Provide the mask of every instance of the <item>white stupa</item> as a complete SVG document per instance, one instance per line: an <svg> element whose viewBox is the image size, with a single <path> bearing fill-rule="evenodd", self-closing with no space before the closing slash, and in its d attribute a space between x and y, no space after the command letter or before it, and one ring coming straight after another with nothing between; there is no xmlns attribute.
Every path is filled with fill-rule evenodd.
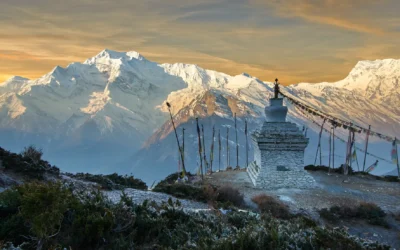
<svg viewBox="0 0 400 250"><path fill-rule="evenodd" d="M283 106L283 98L278 98L279 87L276 79L275 90L275 98L270 98L270 105L265 108L266 121L264 123L261 130L257 131L252 134L252 139L254 146L254 161L250 163L247 169L250 178L255 186L264 189L293 188L309 188L314 186L315 182L313 178L304 169L304 151L308 144L309 139L305 137L296 124L286 121L286 118L288 110L286 106Z"/></svg>

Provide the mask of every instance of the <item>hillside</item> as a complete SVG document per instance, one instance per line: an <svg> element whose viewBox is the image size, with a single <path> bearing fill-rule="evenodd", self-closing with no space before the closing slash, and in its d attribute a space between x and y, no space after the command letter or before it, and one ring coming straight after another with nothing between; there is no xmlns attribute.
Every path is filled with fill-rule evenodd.
<svg viewBox="0 0 400 250"><path fill-rule="evenodd" d="M260 203L258 207L249 204L239 191L227 186L203 184L177 184L169 183L170 178L162 182L172 195L136 189L143 187L139 179L133 182L131 177L96 176L84 174L74 175L53 171L57 168L43 161L36 150L28 150L21 154L16 154L0 149L0 159L4 164L1 170L0 186L5 189L0 190L0 248L5 249L46 249L55 247L79 249L128 249L132 248L147 249L250 249L286 249L295 246L302 248L363 249L391 249L387 245L352 236L342 228L322 227L305 213L293 213L282 203L271 196L271 208L278 205L279 209L268 212ZM114 186L110 190L107 184L111 180L131 180L130 183L138 186ZM26 174L28 170L36 170L39 164L44 171L41 175ZM184 191L203 196L202 201L195 201L200 196L184 195ZM3 182L11 177L16 182Z"/></svg>
<svg viewBox="0 0 400 250"><path fill-rule="evenodd" d="M245 73L235 76L201 68L195 65L179 63L171 64L159 64L148 60L137 52L120 52L105 50L81 63L72 63L64 68L57 66L49 73L35 80L30 80L20 77L14 77L0 85L0 134L3 138L2 145L18 152L25 145L33 144L43 149L45 156L66 171L78 172L83 170L94 173L110 173L117 169L122 173L147 173L160 168L165 173L148 180L161 179L177 167L177 155L172 126L168 118L166 102L173 104L171 110L178 129L187 128L187 157L192 160L191 171L196 169L196 134L194 126L195 117L199 117L208 138L206 144L210 145L212 125L220 130L224 146L226 128L230 127L230 144L234 147L233 113L237 114L238 120L240 152L239 165L244 165L244 119L249 122L250 131L255 129L263 122L263 110L271 95L272 83L262 81ZM336 83L300 84L280 88L318 109L342 119L349 120L366 127L370 124L374 130L393 136L398 136L400 120L398 83L399 75L399 60L360 61L345 79ZM306 151L306 164L312 163L319 128L301 114L294 106L286 102L289 109L289 120L309 129L310 144ZM388 158L391 146L382 140L371 138L370 151L381 157ZM394 169L393 165L382 162L376 173L385 173ZM357 138L358 146L362 147L364 137L363 133ZM335 159L338 167L343 159L339 152ZM338 142L337 152L345 151L344 144ZM368 155L366 165L371 164L376 160ZM346 138L345 130L337 130L339 136ZM323 158L327 159L327 147L323 147ZM226 158L226 149L222 148L222 159ZM327 144L327 136L324 132L323 145ZM232 151L231 162L236 160Z"/></svg>

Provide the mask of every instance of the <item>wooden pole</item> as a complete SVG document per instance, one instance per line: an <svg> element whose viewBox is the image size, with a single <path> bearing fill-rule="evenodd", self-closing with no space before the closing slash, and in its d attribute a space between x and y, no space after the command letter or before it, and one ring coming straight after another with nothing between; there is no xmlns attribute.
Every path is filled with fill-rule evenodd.
<svg viewBox="0 0 400 250"><path fill-rule="evenodd" d="M212 134L212 141L211 145L210 160L210 174L212 174L212 167L214 156L214 144L215 132L215 128L213 125Z"/></svg>
<svg viewBox="0 0 400 250"><path fill-rule="evenodd" d="M352 137L350 146L350 150L349 155L350 153L349 161L349 165L351 169L352 167L352 162L353 158L352 160L353 147L355 139L355 134L354 130L351 130Z"/></svg>
<svg viewBox="0 0 400 250"><path fill-rule="evenodd" d="M183 163L184 165L185 157L185 128L182 128L182 138L183 142L182 145L183 143L182 147Z"/></svg>
<svg viewBox="0 0 400 250"><path fill-rule="evenodd" d="M236 167L239 167L238 156L239 151L238 138L237 127L236 116L236 112L234 115L235 121L235 125L236 141L236 163L237 161Z"/></svg>
<svg viewBox="0 0 400 250"><path fill-rule="evenodd" d="M249 161L248 152L248 127L247 120L245 120L245 129L246 145L246 168L247 168L249 164L248 159Z"/></svg>
<svg viewBox="0 0 400 250"><path fill-rule="evenodd" d="M321 138L324 125L324 124L326 120L325 118L321 126L321 131L320 129L318 144L315 158L314 165L315 167L318 156L318 152L320 151L320 165L322 165L321 144Z"/></svg>
<svg viewBox="0 0 400 250"><path fill-rule="evenodd" d="M329 164L328 173L330 173L331 167L331 147L332 141L331 143L332 139L332 131L331 131L330 130L329 137ZM332 127L331 129L332 130Z"/></svg>
<svg viewBox="0 0 400 250"><path fill-rule="evenodd" d="M227 140L227 144L226 148L227 154L227 159L226 163L227 165L227 169L230 165L230 157L229 152L230 154L229 145L229 127L227 127L227 138L226 136Z"/></svg>
<svg viewBox="0 0 400 250"><path fill-rule="evenodd" d="M220 130L219 128L218 133L219 148L218 152L219 150L219 170L220 172L221 162L221 137Z"/></svg>
<svg viewBox="0 0 400 250"><path fill-rule="evenodd" d="M370 124L369 126L366 137L365 152L364 156L363 169L362 171L365 172L366 157L367 155L368 145L369 137L371 126Z"/></svg>
<svg viewBox="0 0 400 250"><path fill-rule="evenodd" d="M206 174L208 170L208 163L206 157L206 153L205 138L204 127L202 123L201 127L202 125L202 132L203 148L203 154L204 160L205 170Z"/></svg>
<svg viewBox="0 0 400 250"><path fill-rule="evenodd" d="M395 137L394 141L396 149L396 158L397 164L398 176L399 181L400 179L400 171L399 160L398 153L397 142L397 138Z"/></svg>
<svg viewBox="0 0 400 250"><path fill-rule="evenodd" d="M200 162L200 167L202 178L202 179L204 178L203 169L202 157L201 152L202 154L202 149L201 138L199 125L198 120L198 118L196 118L196 122L198 138L198 146Z"/></svg>
<svg viewBox="0 0 400 250"><path fill-rule="evenodd" d="M332 152L333 156L332 161L332 167L334 170L335 166L335 125L333 126L332 135Z"/></svg>
<svg viewBox="0 0 400 250"><path fill-rule="evenodd" d="M178 146L178 150L179 150L182 162L182 169L184 174L186 174L186 170L183 160L183 156L180 145L176 129L173 119L172 114L170 109L170 105L171 104L167 103L168 108L171 120L174 130Z"/></svg>
<svg viewBox="0 0 400 250"><path fill-rule="evenodd" d="M348 175L349 158L349 154L352 154L348 152L351 152L351 131L349 127L349 134L347 144L346 153L346 157L343 172L344 170L344 175Z"/></svg>

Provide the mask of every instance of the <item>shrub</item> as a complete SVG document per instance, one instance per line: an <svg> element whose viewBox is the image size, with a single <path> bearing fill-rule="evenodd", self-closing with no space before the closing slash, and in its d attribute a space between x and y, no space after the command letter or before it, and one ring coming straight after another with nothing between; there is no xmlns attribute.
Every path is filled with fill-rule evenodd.
<svg viewBox="0 0 400 250"><path fill-rule="evenodd" d="M102 189L109 190L116 189L131 188L143 190L147 190L147 185L142 180L134 178L133 176L129 176L127 175L123 176L119 175L116 173L108 175L95 175L87 173L78 173L74 175L73 174L69 174L70 176L75 178L92 182L94 182L100 185Z"/></svg>
<svg viewBox="0 0 400 250"><path fill-rule="evenodd" d="M238 207L242 206L244 204L244 200L243 196L239 191L239 190L227 185L226 186L222 186L217 189L217 201L224 202L229 202Z"/></svg>
<svg viewBox="0 0 400 250"><path fill-rule="evenodd" d="M194 186L188 184L180 183L177 183L173 184L159 184L154 188L153 189L154 192L160 192L169 194L174 196L178 198L181 198L194 200L202 202L206 202L208 201L208 197L207 196L209 191L206 191L207 193L206 195L205 191L205 190L200 187Z"/></svg>
<svg viewBox="0 0 400 250"><path fill-rule="evenodd" d="M99 192L76 196L69 190L64 188L58 183L32 183L21 186L0 194L0 203L2 207L16 208L20 206L21 210L15 209L0 219L0 247L6 241L25 249L140 249L286 249L290 248L305 249L390 249L385 246L367 244L360 240L350 237L346 233L318 227L298 217L283 221L265 214L261 217L255 214L233 211L225 215L218 215L211 213L194 213L188 214L182 211L179 204L171 201L158 205L154 202L145 201L142 205L135 205L129 197L123 195L119 204L113 204ZM38 233L47 236L49 232L54 237L48 237L41 244L37 244ZM41 220L38 229L33 230L33 222L40 216ZM28 238L30 243L21 246ZM49 219L42 217L50 213ZM56 193L60 193L60 197L56 197ZM35 202L34 196L39 200Z"/></svg>
<svg viewBox="0 0 400 250"><path fill-rule="evenodd" d="M18 173L22 173L26 177L33 179L37 179L41 180L44 178L44 174L46 173L58 176L60 172L58 168L49 164L48 162L41 159L42 153L41 151L36 149L33 145L24 150L21 154L15 154L0 148L0 157L1 165L4 167L5 171L12 171Z"/></svg>
<svg viewBox="0 0 400 250"><path fill-rule="evenodd" d="M34 183L25 184L21 186L17 187L17 189L21 196L21 201L20 212L22 217L29 223L31 230L35 236L40 239L45 239L51 235L55 234L60 227L65 213L69 207L69 204L73 198L71 192L61 186L61 183L51 183L53 182L46 183L32 182Z"/></svg>
<svg viewBox="0 0 400 250"><path fill-rule="evenodd" d="M175 183L174 176L170 175L167 179L162 181L156 185L152 191L165 193L175 196L173 197L188 199L197 201L202 202L206 202L213 206L218 207L222 207L227 208L232 206L241 207L244 203L243 195L236 189L232 187L228 186L224 186L217 188L209 184L202 186L193 185L184 183Z"/></svg>
<svg viewBox="0 0 400 250"><path fill-rule="evenodd" d="M287 206L278 200L273 197L269 196L265 194L259 194L261 195L253 196L252 201L256 204L257 204L259 210L264 213L265 212L269 213L276 218L278 218L287 219L291 217L291 215Z"/></svg>
<svg viewBox="0 0 400 250"><path fill-rule="evenodd" d="M389 225L385 219L386 214L380 207L375 204L362 202L357 206L353 207L343 206L333 206L329 209L324 208L319 211L320 216L325 219L329 221L334 222L338 219L361 219L366 220L369 224L381 226L385 227L389 227Z"/></svg>
<svg viewBox="0 0 400 250"><path fill-rule="evenodd" d="M357 213L359 218L361 218L366 219L369 223L373 225L377 225L385 227L390 227L385 219L386 214L380 207L375 204L362 202L357 208Z"/></svg>
<svg viewBox="0 0 400 250"><path fill-rule="evenodd" d="M316 165L318 166L312 165L308 165L304 167L305 170L312 171L322 171L327 172L329 171L329 167L328 166ZM343 174L344 169L342 164L339 168L332 168L330 169L331 173L334 173ZM348 172L349 174L353 174L354 173L353 169L349 166L348 168Z"/></svg>
<svg viewBox="0 0 400 250"><path fill-rule="evenodd" d="M42 150L32 145L29 146L24 148L24 150L20 153L23 158L28 158L32 160L32 162L36 164L40 162L43 154Z"/></svg>

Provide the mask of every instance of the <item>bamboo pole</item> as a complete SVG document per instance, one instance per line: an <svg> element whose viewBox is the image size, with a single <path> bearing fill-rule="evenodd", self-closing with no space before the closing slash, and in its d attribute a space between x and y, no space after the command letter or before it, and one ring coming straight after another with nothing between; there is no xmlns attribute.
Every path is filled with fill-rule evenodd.
<svg viewBox="0 0 400 250"><path fill-rule="evenodd" d="M362 171L365 172L365 169L366 159L368 147L369 137L371 126L372 125L369 125L366 137L365 152L364 156L363 169Z"/></svg>
<svg viewBox="0 0 400 250"><path fill-rule="evenodd" d="M221 164L221 138L220 129L218 129L218 135L219 147L218 152L219 150L219 170L220 172Z"/></svg>
<svg viewBox="0 0 400 250"><path fill-rule="evenodd" d="M394 141L396 149L396 158L397 164L398 176L399 181L400 179L400 170L399 161L398 152L397 143L397 139L395 136Z"/></svg>
<svg viewBox="0 0 400 250"><path fill-rule="evenodd" d="M170 109L171 107L171 105L167 102L166 104L168 108L171 120L174 130L177 142L179 153L180 151L180 154L182 162L182 169L184 174L186 174L186 170L183 160L183 156L180 145L176 129L173 119L172 114Z"/></svg>
<svg viewBox="0 0 400 250"><path fill-rule="evenodd" d="M347 144L346 153L346 157L343 172L344 170L344 175L348 175L348 168L349 154L352 154L348 152L351 152L351 131L349 128L349 134Z"/></svg>
<svg viewBox="0 0 400 250"><path fill-rule="evenodd" d="M181 159L183 159L183 163L184 165L185 157L185 128L182 128L182 138L183 142L182 149L183 158Z"/></svg>
<svg viewBox="0 0 400 250"><path fill-rule="evenodd" d="M249 162L248 152L249 148L248 150L248 127L247 120L245 120L245 129L246 145L246 168L247 168L249 164L248 160Z"/></svg>
<svg viewBox="0 0 400 250"><path fill-rule="evenodd" d="M208 163L206 157L206 153L205 138L204 128L203 124L201 125L202 129L202 133L203 149L203 154L205 169L206 174L208 170Z"/></svg>
<svg viewBox="0 0 400 250"><path fill-rule="evenodd" d="M214 144L215 132L215 128L213 125L212 134L212 141L211 145L210 160L210 174L212 174L212 167L214 156Z"/></svg>
<svg viewBox="0 0 400 250"><path fill-rule="evenodd" d="M333 155L332 162L332 167L334 170L335 166L335 125L333 126L332 135L332 151Z"/></svg>
<svg viewBox="0 0 400 250"><path fill-rule="evenodd" d="M330 175L331 167L331 147L332 141L331 143L332 139L332 131L331 131L330 130L329 137L329 165L328 172ZM332 127L331 129L332 130Z"/></svg>
<svg viewBox="0 0 400 250"><path fill-rule="evenodd" d="M317 160L318 156L318 152L320 152L320 165L322 165L322 159L321 155L322 157L321 148L321 138L324 125L326 121L326 120L325 118L321 126L321 131L320 129L318 144L315 158L314 165L315 167Z"/></svg>
<svg viewBox="0 0 400 250"><path fill-rule="evenodd" d="M203 179L204 179L203 168L202 157L201 152L202 154L202 149L201 138L199 125L198 120L198 118L196 118L196 123L198 138L198 146L200 162L200 167L202 178Z"/></svg>
<svg viewBox="0 0 400 250"><path fill-rule="evenodd" d="M234 114L235 122L235 126L236 142L236 163L237 161L236 167L239 167L238 157L239 151L238 139L237 128L237 124L236 113Z"/></svg>
<svg viewBox="0 0 400 250"><path fill-rule="evenodd" d="M226 148L227 154L227 162L226 160L227 167L226 167L227 169L230 165L230 157L229 152L230 154L229 147L229 127L227 127L227 138L226 136L227 140L227 144Z"/></svg>

